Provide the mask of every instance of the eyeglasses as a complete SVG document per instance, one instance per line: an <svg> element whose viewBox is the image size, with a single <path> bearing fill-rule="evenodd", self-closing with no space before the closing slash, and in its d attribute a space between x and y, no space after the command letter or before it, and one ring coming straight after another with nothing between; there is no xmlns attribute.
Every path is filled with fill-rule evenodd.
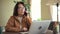
<svg viewBox="0 0 60 34"><path fill-rule="evenodd" d="M18 9L25 9L25 7L18 7Z"/></svg>

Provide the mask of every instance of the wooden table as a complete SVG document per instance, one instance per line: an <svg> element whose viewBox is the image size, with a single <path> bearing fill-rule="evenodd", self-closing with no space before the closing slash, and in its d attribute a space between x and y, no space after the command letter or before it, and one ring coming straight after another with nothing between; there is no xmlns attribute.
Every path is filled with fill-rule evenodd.
<svg viewBox="0 0 60 34"><path fill-rule="evenodd" d="M3 32L3 34L22 34L19 32ZM48 32L45 33L47 34L53 34L53 33L48 31ZM27 33L25 33L25 34L29 34ZM23 33L23 34L24 34L24 33Z"/></svg>
<svg viewBox="0 0 60 34"><path fill-rule="evenodd" d="M3 32L3 34L20 34L22 33L14 32Z"/></svg>
<svg viewBox="0 0 60 34"><path fill-rule="evenodd" d="M21 32L3 32L3 34L27 34L29 33Z"/></svg>

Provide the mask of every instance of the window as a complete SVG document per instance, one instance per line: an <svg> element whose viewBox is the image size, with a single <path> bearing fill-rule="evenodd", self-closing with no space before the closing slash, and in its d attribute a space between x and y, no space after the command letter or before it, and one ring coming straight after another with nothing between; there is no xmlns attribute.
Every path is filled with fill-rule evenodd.
<svg viewBox="0 0 60 34"><path fill-rule="evenodd" d="M40 20L41 18L41 0L31 0L31 13L32 21L35 20Z"/></svg>
<svg viewBox="0 0 60 34"><path fill-rule="evenodd" d="M57 6L55 5L51 5L51 9L52 21L57 21ZM60 23L60 6L59 4L58 11L58 20Z"/></svg>

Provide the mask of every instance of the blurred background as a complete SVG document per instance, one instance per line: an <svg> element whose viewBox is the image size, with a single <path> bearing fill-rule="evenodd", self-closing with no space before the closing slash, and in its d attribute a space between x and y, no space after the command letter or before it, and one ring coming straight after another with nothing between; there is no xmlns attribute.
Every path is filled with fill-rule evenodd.
<svg viewBox="0 0 60 34"><path fill-rule="evenodd" d="M46 4L47 0L0 0L0 26L5 26L7 22L11 15L12 17L13 13L14 7L16 3L16 2L21 1L23 1L26 5L27 10L28 8L27 12L30 14L28 15L32 18L32 22L34 20L40 20L38 21L43 20L47 20L51 19L50 6L47 6Z"/></svg>
<svg viewBox="0 0 60 34"><path fill-rule="evenodd" d="M48 20L57 21L57 6L56 7L57 0L0 0L0 26L6 26L6 24L8 20L10 17L11 16L13 15L13 12L15 4L20 1L24 2L27 9L28 15L32 18L32 22L34 20L40 21L43 20ZM59 6L59 11L58 9L59 13L58 14L60 14L60 4ZM59 22L60 20L60 15L58 16L59 18ZM58 2L60 3L60 1Z"/></svg>

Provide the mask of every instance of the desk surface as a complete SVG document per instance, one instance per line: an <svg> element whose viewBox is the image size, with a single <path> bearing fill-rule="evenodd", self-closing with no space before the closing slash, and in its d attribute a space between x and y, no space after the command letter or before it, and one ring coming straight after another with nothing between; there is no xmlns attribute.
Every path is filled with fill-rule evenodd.
<svg viewBox="0 0 60 34"><path fill-rule="evenodd" d="M3 32L3 34L20 34L22 33L12 32Z"/></svg>
<svg viewBox="0 0 60 34"><path fill-rule="evenodd" d="M20 34L22 33L16 32L3 32L3 34ZM45 33L48 34L52 34L50 33ZM25 34L29 34L27 33L25 33ZM23 34L24 34L24 33L23 33Z"/></svg>
<svg viewBox="0 0 60 34"><path fill-rule="evenodd" d="M3 34L25 34L23 33L28 34L28 32L27 32L3 32ZM46 30L48 31L44 34L53 34L53 32L49 30Z"/></svg>
<svg viewBox="0 0 60 34"><path fill-rule="evenodd" d="M3 34L29 34L26 32L3 32Z"/></svg>

